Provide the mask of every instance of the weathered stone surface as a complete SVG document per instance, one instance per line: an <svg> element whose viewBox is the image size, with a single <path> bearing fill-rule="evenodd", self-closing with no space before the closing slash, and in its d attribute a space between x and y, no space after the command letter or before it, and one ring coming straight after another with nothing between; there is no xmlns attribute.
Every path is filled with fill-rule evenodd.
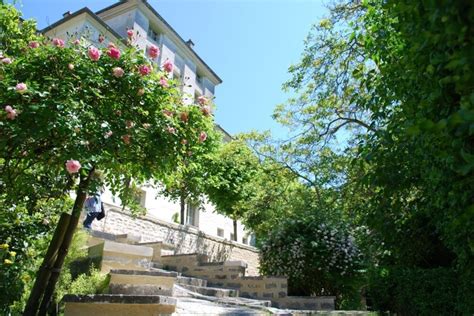
<svg viewBox="0 0 474 316"><path fill-rule="evenodd" d="M164 287L160 285L144 284L120 284L110 283L109 286L109 294L117 294L140 295L158 295L173 296L173 287Z"/></svg>
<svg viewBox="0 0 474 316"><path fill-rule="evenodd" d="M203 279L190 277L178 276L178 277L176 281L177 284L184 284L198 286L203 286L203 287L207 286L207 280Z"/></svg>
<svg viewBox="0 0 474 316"><path fill-rule="evenodd" d="M330 311L335 309L335 297L330 296L326 297L311 297L289 296L285 296L287 297L275 298L274 297L273 301L278 308L288 309L303 310L323 310Z"/></svg>
<svg viewBox="0 0 474 316"><path fill-rule="evenodd" d="M157 276L178 277L178 273L173 271L159 270L144 271L142 270L132 270L116 269L112 269L109 274L115 274L134 275L138 275Z"/></svg>
<svg viewBox="0 0 474 316"><path fill-rule="evenodd" d="M154 218L144 217L133 218L128 214L110 205L106 204L107 214L107 221L94 221L92 228L112 234L142 233L142 242L154 242L159 241L176 246L176 254L183 253L190 253L194 252L207 254L212 261L239 260L245 261L248 265L246 275L258 275L258 258L259 254L256 248L210 236L196 230L188 227L162 221Z"/></svg>

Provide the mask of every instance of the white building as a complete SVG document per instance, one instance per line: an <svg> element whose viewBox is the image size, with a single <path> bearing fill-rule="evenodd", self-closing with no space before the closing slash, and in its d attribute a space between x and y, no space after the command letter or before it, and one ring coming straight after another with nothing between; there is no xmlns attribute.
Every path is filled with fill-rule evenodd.
<svg viewBox="0 0 474 316"><path fill-rule="evenodd" d="M105 45L109 42L120 43L127 38L127 30L134 30L135 43L144 50L151 45L158 46L161 52L154 62L160 66L165 60L170 60L174 65L173 76L184 83L182 88L184 93L185 103L193 103L196 98L202 95L213 99L215 87L223 82L217 75L198 55L193 49L194 43L190 40L184 41L176 31L159 15L153 7L144 0L128 0L118 2L95 13L88 8L84 8L73 13L67 11L60 20L40 31L46 36L66 39L84 37L97 44L101 35L104 39L101 45ZM232 220L214 212L214 207L209 203L196 207L188 203L186 210L185 223L195 227L207 234L233 240L233 224ZM147 209L147 216L171 222L175 221L180 212L180 203L173 203L162 197L157 196L157 190L151 187L143 187L140 201L141 205ZM249 245L250 239L243 225L238 222L238 242ZM120 207L120 200L108 191L104 194L103 201ZM228 141L230 137L223 129L217 126L224 134L224 139Z"/></svg>

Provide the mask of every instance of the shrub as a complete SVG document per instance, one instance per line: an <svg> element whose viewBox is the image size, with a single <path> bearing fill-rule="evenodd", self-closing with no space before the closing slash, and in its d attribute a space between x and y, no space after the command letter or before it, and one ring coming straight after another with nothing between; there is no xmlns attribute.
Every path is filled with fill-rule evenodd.
<svg viewBox="0 0 474 316"><path fill-rule="evenodd" d="M335 295L338 299L338 306L356 308L360 303L359 291L361 275L359 272L362 266L361 261L361 256L353 238L344 225L326 223L311 214L305 214L298 218L292 218L284 219L279 225L261 244L261 272L266 275L281 275L289 277L289 295Z"/></svg>

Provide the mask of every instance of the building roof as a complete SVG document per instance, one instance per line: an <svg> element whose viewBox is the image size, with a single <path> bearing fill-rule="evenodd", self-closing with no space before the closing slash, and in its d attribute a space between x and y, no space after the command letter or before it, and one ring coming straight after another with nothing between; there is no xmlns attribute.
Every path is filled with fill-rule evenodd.
<svg viewBox="0 0 474 316"><path fill-rule="evenodd" d="M216 78L219 83L222 83L222 80L204 61L193 49L193 48L186 44L186 42L162 16L145 0L139 0L152 12L154 16L158 18L161 22L165 24L169 29L187 48L193 56L197 58L207 69ZM98 15L119 6L127 2L127 0L122 0L109 6L96 12L97 16Z"/></svg>
<svg viewBox="0 0 474 316"><path fill-rule="evenodd" d="M90 16L102 26L115 37L118 39L121 39L121 36L109 26L93 12L92 12L89 8L85 7L75 12L70 14L59 20L47 27L39 31L39 32L44 34L45 33L57 27L62 24L67 22L72 19L84 13Z"/></svg>

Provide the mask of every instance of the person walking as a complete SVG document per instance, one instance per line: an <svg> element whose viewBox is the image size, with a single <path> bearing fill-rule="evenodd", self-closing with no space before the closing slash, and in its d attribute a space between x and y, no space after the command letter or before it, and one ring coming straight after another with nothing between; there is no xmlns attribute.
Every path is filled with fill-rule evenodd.
<svg viewBox="0 0 474 316"><path fill-rule="evenodd" d="M83 222L83 227L88 230L92 229L91 228L91 225L94 219L96 219L103 211L103 207L101 199L101 191L97 192L93 195L88 197L85 202L84 206L87 213L85 220Z"/></svg>

